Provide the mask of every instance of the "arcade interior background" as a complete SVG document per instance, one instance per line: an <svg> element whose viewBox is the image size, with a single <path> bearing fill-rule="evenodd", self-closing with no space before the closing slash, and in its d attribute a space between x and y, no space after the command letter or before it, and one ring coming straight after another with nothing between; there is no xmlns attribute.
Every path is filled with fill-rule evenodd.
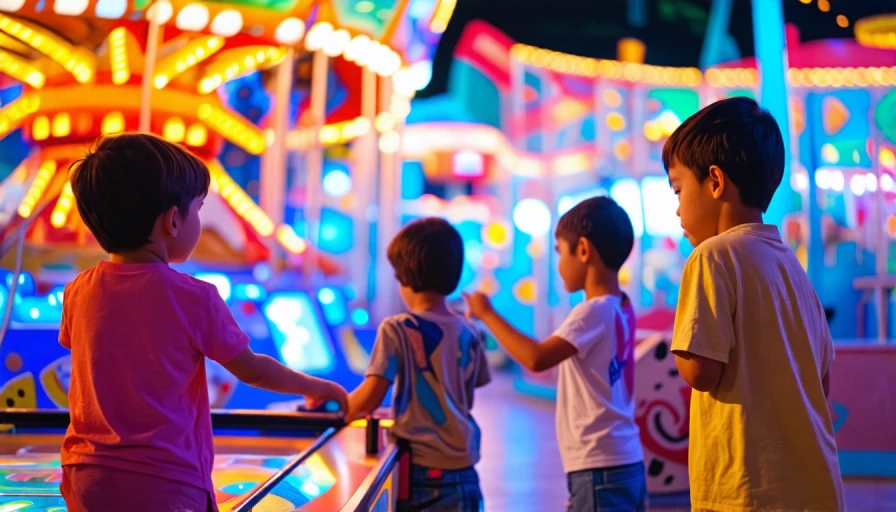
<svg viewBox="0 0 896 512"><path fill-rule="evenodd" d="M677 375L668 346L683 265L692 248L682 234L660 155L664 142L682 121L710 102L730 96L753 96L778 118L789 144L787 173L766 220L776 224L808 272L825 307L837 346L830 403L850 505L855 511L896 509L896 345L896 243L896 7L891 0L551 0L316 0L0 0L0 397L9 408L66 409L71 356L57 342L66 282L105 257L77 214L66 171L94 138L127 130L148 130L191 149L209 164L213 183L202 214L203 234L192 261L178 268L215 285L258 352L268 354L292 368L355 386L363 377L378 321L402 308L384 247L401 226L422 216L444 216L462 232L466 258L461 285L453 299L461 309L460 290L483 289L525 332L544 337L582 297L565 293L555 271L552 235L557 218L583 198L606 194L624 206L635 226L637 244L621 275L639 315L636 375L637 417L647 457L649 488L659 508L686 505L689 389ZM553 441L554 374L521 372L491 340L488 354L500 377L479 411L486 439L483 465L494 476L483 480L489 510L540 510L564 502L566 490ZM214 408L294 410L296 398L250 388L210 361L208 385ZM17 491L13 456L0 459L0 506ZM333 468L303 491L307 499L323 494L345 474ZM510 479L511 467L538 466ZM259 465L236 457L232 464Z"/></svg>

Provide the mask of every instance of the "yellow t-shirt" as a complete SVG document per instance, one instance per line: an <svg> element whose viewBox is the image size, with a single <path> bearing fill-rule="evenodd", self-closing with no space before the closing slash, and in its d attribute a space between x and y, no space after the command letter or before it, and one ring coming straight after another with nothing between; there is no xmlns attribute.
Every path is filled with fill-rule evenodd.
<svg viewBox="0 0 896 512"><path fill-rule="evenodd" d="M823 309L805 272L775 226L760 224L742 224L702 243L689 258L683 274L673 336L672 351L684 351L725 363L719 387L709 392L693 392L691 404L689 466L692 505L695 510L832 511L845 509L840 472L832 422L821 382L835 355Z"/></svg>

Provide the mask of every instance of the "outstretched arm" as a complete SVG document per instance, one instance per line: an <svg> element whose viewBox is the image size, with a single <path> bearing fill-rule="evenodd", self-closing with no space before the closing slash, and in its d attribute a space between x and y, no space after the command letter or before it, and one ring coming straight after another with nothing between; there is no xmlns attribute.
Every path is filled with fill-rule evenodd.
<svg viewBox="0 0 896 512"><path fill-rule="evenodd" d="M349 394L348 401L348 407L346 415L346 421L349 422L365 417L373 412L382 404L391 383L383 377L372 375L368 375L362 383L353 391Z"/></svg>
<svg viewBox="0 0 896 512"><path fill-rule="evenodd" d="M553 336L541 343L529 336L521 332L494 310L487 296L479 292L470 295L464 294L464 298L467 302L470 316L477 318L482 321L496 339L514 360L532 372L540 372L551 368L568 358L577 353L576 347L562 338Z"/></svg>
<svg viewBox="0 0 896 512"><path fill-rule="evenodd" d="M308 407L313 409L322 402L333 400L338 402L341 410L345 411L347 404L347 392L339 384L307 375L290 369L269 356L254 353L251 348L247 347L223 366L241 381L251 386L271 391L288 394L303 395L309 400Z"/></svg>

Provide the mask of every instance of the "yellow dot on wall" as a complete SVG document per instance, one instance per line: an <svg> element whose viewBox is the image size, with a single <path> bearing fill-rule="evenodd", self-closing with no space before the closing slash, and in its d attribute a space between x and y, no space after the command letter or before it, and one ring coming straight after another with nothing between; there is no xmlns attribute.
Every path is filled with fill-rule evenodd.
<svg viewBox="0 0 896 512"><path fill-rule="evenodd" d="M514 287L514 296L520 304L530 305L534 304L536 296L536 285L534 279L531 277L524 277L519 280Z"/></svg>
<svg viewBox="0 0 896 512"><path fill-rule="evenodd" d="M616 112L610 112L606 117L606 121L607 125L611 130L616 132L621 131L625 128L626 124L625 119L620 113Z"/></svg>
<svg viewBox="0 0 896 512"><path fill-rule="evenodd" d="M486 243L493 247L503 247L509 242L509 232L506 224L499 222L494 222L485 226L483 237Z"/></svg>

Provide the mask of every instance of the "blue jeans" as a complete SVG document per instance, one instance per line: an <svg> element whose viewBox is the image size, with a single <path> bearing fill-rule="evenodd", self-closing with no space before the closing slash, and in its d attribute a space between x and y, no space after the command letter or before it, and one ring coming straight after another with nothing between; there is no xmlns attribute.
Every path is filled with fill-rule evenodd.
<svg viewBox="0 0 896 512"><path fill-rule="evenodd" d="M569 512L643 512L647 510L648 498L644 463L639 463L571 472L567 476L568 488L570 495L568 507Z"/></svg>
<svg viewBox="0 0 896 512"><path fill-rule="evenodd" d="M399 500L397 508L398 512L423 511L441 511L478 512L483 510L484 502L480 488L478 474L473 467L457 470L446 470L432 469L412 464L410 468L409 500Z"/></svg>

